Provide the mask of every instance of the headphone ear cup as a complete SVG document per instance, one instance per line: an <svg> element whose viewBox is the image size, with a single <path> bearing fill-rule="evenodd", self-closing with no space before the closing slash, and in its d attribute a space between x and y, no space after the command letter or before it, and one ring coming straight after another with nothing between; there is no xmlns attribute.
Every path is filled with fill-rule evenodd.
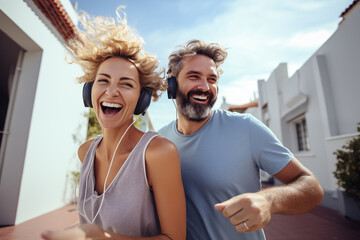
<svg viewBox="0 0 360 240"><path fill-rule="evenodd" d="M141 91L141 93L135 109L134 112L135 115L139 115L140 114L144 115L146 110L149 106L151 101L152 93L152 92L148 90L143 88Z"/></svg>
<svg viewBox="0 0 360 240"><path fill-rule="evenodd" d="M92 107L90 108L94 107L92 105L91 94L93 83L93 82L86 82L83 87L82 96L83 94L83 102L85 107Z"/></svg>
<svg viewBox="0 0 360 240"><path fill-rule="evenodd" d="M171 78L167 78L168 87L167 91L168 97L168 99L176 99L177 87L177 82L175 77L169 77Z"/></svg>

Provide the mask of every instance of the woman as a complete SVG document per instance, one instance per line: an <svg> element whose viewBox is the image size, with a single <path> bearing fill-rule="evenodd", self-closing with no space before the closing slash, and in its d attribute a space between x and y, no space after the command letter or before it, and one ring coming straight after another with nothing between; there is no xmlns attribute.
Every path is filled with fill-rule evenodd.
<svg viewBox="0 0 360 240"><path fill-rule="evenodd" d="M93 107L98 121L102 128L102 134L83 143L78 150L79 157L83 164L81 170L78 210L81 224L77 227L60 232L47 232L42 235L44 239L185 239L186 233L186 221L185 198L181 179L178 153L174 144L154 132L143 132L134 127L133 115L143 113L148 104L146 98L150 94L155 100L159 97L157 91L165 89L162 78L156 70L158 63L156 58L142 51L142 41L127 25L126 18L121 18L117 10L118 24L111 18L97 17L91 20L85 12L82 16L81 22L85 30L68 43L68 50L74 62L80 64L84 72L83 76L79 78L79 82L86 82L84 102ZM89 97L85 97L88 90Z"/></svg>

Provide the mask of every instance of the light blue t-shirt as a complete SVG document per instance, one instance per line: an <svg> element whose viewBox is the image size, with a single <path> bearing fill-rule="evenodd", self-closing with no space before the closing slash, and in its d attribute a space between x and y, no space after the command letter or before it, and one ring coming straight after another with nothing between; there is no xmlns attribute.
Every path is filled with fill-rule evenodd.
<svg viewBox="0 0 360 240"><path fill-rule="evenodd" d="M272 132L262 123L250 114L242 114L234 113L223 110L213 110L210 119L198 131L191 135L184 135L178 132L175 121L160 129L159 133L173 142L177 147L180 155L182 178L186 196L187 218L187 240L195 240L212 239L217 240L222 239L226 240L237 239L255 240L265 239L264 232L260 231L248 233L238 233L228 219L214 209L214 204L222 202L240 194L259 191L261 187L259 169L262 169L273 176L287 165L293 156L291 152L283 146Z"/></svg>

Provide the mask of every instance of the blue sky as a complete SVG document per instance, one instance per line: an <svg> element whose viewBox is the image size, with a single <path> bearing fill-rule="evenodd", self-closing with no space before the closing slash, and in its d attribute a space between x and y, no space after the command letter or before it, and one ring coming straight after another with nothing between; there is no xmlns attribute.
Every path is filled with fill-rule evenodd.
<svg viewBox="0 0 360 240"><path fill-rule="evenodd" d="M209 42L217 42L228 49L228 57L222 67L224 71L220 78L218 99L215 108L219 108L225 96L228 103L236 105L247 103L255 97L257 89L257 80L262 79L266 80L279 63L287 62L289 77L334 33L340 20L339 16L354 0L209 0L77 0L79 10L83 10L94 16L100 15L115 17L115 9L121 5L125 6L128 22L145 41L144 49L148 52L157 56L161 67L167 69L167 62L169 54L179 45L183 44L192 39L199 39ZM157 102L153 102L149 108L150 117L156 130L176 118L176 109L165 93Z"/></svg>

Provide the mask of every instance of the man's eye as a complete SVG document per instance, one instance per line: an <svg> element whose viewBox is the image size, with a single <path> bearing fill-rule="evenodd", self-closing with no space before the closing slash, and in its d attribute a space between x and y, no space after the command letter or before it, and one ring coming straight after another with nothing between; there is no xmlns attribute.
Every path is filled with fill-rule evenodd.
<svg viewBox="0 0 360 240"><path fill-rule="evenodd" d="M197 79L199 77L196 75L189 75L189 78L192 79Z"/></svg>

